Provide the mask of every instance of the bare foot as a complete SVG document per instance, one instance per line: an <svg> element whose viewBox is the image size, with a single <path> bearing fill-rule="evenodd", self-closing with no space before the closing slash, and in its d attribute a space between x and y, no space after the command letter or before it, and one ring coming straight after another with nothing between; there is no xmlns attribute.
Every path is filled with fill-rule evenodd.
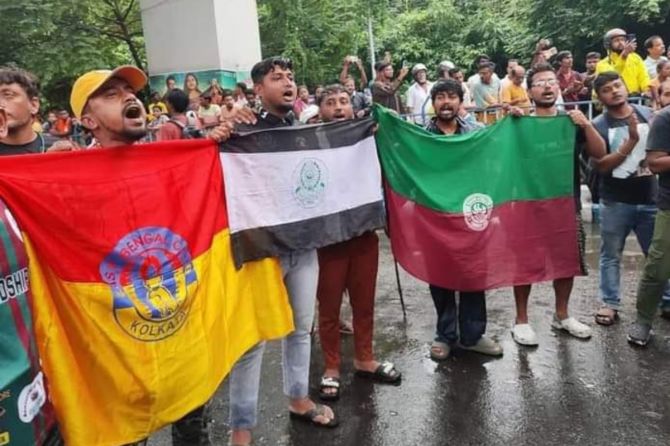
<svg viewBox="0 0 670 446"><path fill-rule="evenodd" d="M245 446L251 444L252 436L250 430L232 430L230 440L232 445L237 446Z"/></svg>

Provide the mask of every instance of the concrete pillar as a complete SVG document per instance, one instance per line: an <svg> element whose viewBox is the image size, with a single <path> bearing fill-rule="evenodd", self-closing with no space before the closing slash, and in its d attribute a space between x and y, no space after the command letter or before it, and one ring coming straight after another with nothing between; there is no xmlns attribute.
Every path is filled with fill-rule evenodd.
<svg viewBox="0 0 670 446"><path fill-rule="evenodd" d="M169 75L174 77L177 87L184 88L186 75L191 72L197 78L199 91L205 91L214 78L224 88L233 88L238 81L250 82L250 68L261 59L260 41L256 0L140 0L141 13L146 47L151 89L163 94L166 90L166 81Z"/></svg>

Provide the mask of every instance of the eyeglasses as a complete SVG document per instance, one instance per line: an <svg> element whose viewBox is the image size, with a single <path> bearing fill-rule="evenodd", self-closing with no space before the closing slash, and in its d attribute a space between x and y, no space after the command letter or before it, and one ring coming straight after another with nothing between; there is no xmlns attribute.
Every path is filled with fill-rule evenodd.
<svg viewBox="0 0 670 446"><path fill-rule="evenodd" d="M557 85L558 81L555 79L548 79L546 80L535 81L530 85L533 87L540 87L553 86Z"/></svg>

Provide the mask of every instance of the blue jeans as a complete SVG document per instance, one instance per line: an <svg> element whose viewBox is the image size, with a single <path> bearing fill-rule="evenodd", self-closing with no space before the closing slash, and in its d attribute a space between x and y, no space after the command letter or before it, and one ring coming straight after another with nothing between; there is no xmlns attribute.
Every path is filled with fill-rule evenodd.
<svg viewBox="0 0 670 446"><path fill-rule="evenodd" d="M283 391L290 399L301 399L308 396L308 389L311 342L310 332L314 315L318 275L318 260L316 250L282 256L280 260L292 310L295 330L282 340ZM265 344L261 342L245 353L234 366L229 376L230 412L230 424L234 430L251 429L257 425L257 409L262 360Z"/></svg>
<svg viewBox="0 0 670 446"><path fill-rule="evenodd" d="M616 310L620 309L620 266L621 258L627 236L633 231L645 256L647 256L654 229L654 222L657 211L656 205L637 205L605 200L601 200L600 209L601 225L600 272L600 287L602 302L608 307ZM670 305L670 288L666 287L663 298L663 306Z"/></svg>
<svg viewBox="0 0 670 446"><path fill-rule="evenodd" d="M435 340L449 344L454 344L460 339L460 343L465 346L471 346L476 344L486 331L486 325L487 321L486 314L485 294L483 291L477 292L459 292L459 302L457 308L455 295L456 291L430 285L430 290L437 313L437 327Z"/></svg>

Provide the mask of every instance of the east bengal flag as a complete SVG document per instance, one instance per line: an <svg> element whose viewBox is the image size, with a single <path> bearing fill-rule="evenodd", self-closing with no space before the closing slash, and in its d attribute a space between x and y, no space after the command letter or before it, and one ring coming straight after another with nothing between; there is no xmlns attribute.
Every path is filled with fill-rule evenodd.
<svg viewBox="0 0 670 446"><path fill-rule="evenodd" d="M29 274L38 347L60 426L68 445L120 445L141 439L208 401L237 359L259 340L281 337L292 330L292 316L276 258L248 263L238 272L233 265L223 188L221 166L214 143L206 141L181 141L83 152L0 158L0 193L17 219L29 255Z"/></svg>
<svg viewBox="0 0 670 446"><path fill-rule="evenodd" d="M392 251L401 265L414 276L428 283L456 290L471 291L534 283L581 274L577 236L574 184L575 127L568 116L508 118L484 129L463 135L447 136L431 134L379 107L374 111L379 124L376 139L385 181Z"/></svg>

